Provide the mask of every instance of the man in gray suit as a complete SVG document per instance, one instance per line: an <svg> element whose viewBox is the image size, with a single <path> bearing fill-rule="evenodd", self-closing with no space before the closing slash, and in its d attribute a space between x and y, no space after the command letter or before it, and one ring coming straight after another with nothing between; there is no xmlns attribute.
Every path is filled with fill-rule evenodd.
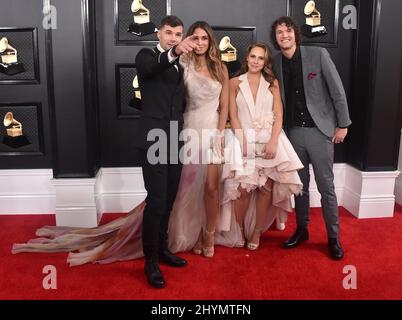
<svg viewBox="0 0 402 320"><path fill-rule="evenodd" d="M309 222L309 185L310 179L309 166L310 162L313 168L316 181L321 197L321 203L327 231L330 256L335 260L343 259L344 253L339 240L339 216L337 198L335 193L333 167L334 144L343 142L347 134L351 121L349 115L346 96L339 74L326 49L318 47L308 47L300 46L301 38L300 28L291 17L281 17L274 22L271 29L271 39L274 46L282 52L274 58L273 67L275 73L281 86L281 92L284 108L284 121L286 131L293 146L304 166L299 172L303 185L303 195L295 197L295 203L297 226L296 232L283 244L285 248L292 248L309 239L307 226Z"/></svg>

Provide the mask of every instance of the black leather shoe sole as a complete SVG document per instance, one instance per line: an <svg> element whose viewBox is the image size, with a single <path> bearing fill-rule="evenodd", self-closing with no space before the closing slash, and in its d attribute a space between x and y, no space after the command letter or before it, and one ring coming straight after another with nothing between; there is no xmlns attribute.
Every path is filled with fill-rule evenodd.
<svg viewBox="0 0 402 320"><path fill-rule="evenodd" d="M159 289L160 289L164 288L166 285L165 283L155 282L149 279L147 279L149 284L153 287Z"/></svg>
<svg viewBox="0 0 402 320"><path fill-rule="evenodd" d="M181 258L177 257L172 258L168 258L161 256L159 256L159 262L173 267L183 267L187 265L187 261Z"/></svg>
<svg viewBox="0 0 402 320"><path fill-rule="evenodd" d="M335 253L330 250L330 256L332 259L337 261L343 259L344 255L344 252L342 251L343 252L339 252Z"/></svg>
<svg viewBox="0 0 402 320"><path fill-rule="evenodd" d="M152 279L152 277L148 275L146 271L145 270L145 274L148 282L152 287L159 289L164 288L166 285L165 281L162 280Z"/></svg>
<svg viewBox="0 0 402 320"><path fill-rule="evenodd" d="M300 237L296 240L290 241L285 241L283 244L283 248L288 249L290 249L296 247L302 243L308 240L310 240L309 239L308 235Z"/></svg>
<svg viewBox="0 0 402 320"><path fill-rule="evenodd" d="M168 261L165 261L161 259L159 261L164 264L169 266L178 268L185 267L187 264L187 262L183 263L180 263Z"/></svg>

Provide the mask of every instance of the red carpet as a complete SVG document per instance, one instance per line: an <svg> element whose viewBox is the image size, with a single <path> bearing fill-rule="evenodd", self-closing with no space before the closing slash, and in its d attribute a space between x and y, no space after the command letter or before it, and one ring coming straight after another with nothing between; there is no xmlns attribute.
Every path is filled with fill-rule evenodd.
<svg viewBox="0 0 402 320"><path fill-rule="evenodd" d="M402 208L397 205L394 218L366 220L358 220L341 208L341 240L345 249L345 259L337 262L330 260L327 252L326 235L320 209L313 209L311 214L310 241L293 250L283 250L280 244L294 231L295 219L294 214L290 215L286 230L282 232L276 231L269 231L263 236L261 248L254 253L244 249L216 248L216 256L211 260L188 253L181 255L189 261L189 266L180 270L165 266L161 267L167 280L167 288L160 290L150 288L146 282L143 272L143 260L114 263L109 265L87 265L71 268L66 265L66 253L46 254L25 253L16 255L9 253L14 242L24 242L33 237L36 229L46 224L54 224L54 216L0 216L1 233L0 260L0 299L147 299L151 300L178 299L182 300L193 299L374 299L402 299ZM54 265L57 269L58 290L46 290L42 288L43 277L42 270L45 265ZM354 265L357 270L357 290L345 290L341 284L345 276L342 269L347 265ZM110 214L105 216L104 222L116 217Z"/></svg>

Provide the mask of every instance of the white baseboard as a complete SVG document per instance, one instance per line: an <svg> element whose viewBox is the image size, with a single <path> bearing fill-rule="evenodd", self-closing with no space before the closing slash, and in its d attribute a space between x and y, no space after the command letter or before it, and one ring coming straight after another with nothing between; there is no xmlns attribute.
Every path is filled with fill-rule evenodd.
<svg viewBox="0 0 402 320"><path fill-rule="evenodd" d="M56 197L54 189L51 182L53 174L51 169L38 169L36 170L0 170L0 214L54 214Z"/></svg>
<svg viewBox="0 0 402 320"><path fill-rule="evenodd" d="M400 171L386 172L362 172L350 166L346 166L345 178L344 197L343 206L346 209L358 218L375 218L392 217L394 213L395 198L394 191L396 178L398 177Z"/></svg>
<svg viewBox="0 0 402 320"><path fill-rule="evenodd" d="M102 181L101 186L97 191L97 195L102 207L102 212L127 212L146 198L146 191L144 187L141 168L102 168L100 173ZM335 182L338 201L342 206L343 200L343 195L345 175L345 170L346 164L335 164L334 167ZM310 203L311 207L321 207L321 196L317 188L314 177L314 173L312 168L310 165L310 172L311 176L310 183Z"/></svg>
<svg viewBox="0 0 402 320"><path fill-rule="evenodd" d="M101 168L94 179L53 179L51 170L0 170L0 214L38 214L57 213L56 221L58 225L83 226L95 226L103 213L116 213L127 212L144 200L146 196L141 168ZM397 199L402 199L402 180L395 181L398 172L362 172L346 164L334 164L335 185L339 206L343 206L354 215L359 218L388 217L392 216L395 199L394 186ZM317 189L312 168L310 167L311 178L310 183L310 207L321 207L321 197Z"/></svg>
<svg viewBox="0 0 402 320"><path fill-rule="evenodd" d="M89 207L89 206L82 207L56 208L56 225L59 226L80 227L84 228L90 228L98 226L101 217L97 213L96 206Z"/></svg>
<svg viewBox="0 0 402 320"><path fill-rule="evenodd" d="M98 173L96 195L97 193L97 201L100 205L101 209L101 213L110 212L108 213L127 212L144 200L146 196L146 192L143 179L141 168L101 168Z"/></svg>
<svg viewBox="0 0 402 320"><path fill-rule="evenodd" d="M56 192L56 204L55 208L56 220L56 225L75 227L96 227L100 220L100 216L97 211L95 187L96 183L96 178L92 178L88 179L52 179L52 183Z"/></svg>

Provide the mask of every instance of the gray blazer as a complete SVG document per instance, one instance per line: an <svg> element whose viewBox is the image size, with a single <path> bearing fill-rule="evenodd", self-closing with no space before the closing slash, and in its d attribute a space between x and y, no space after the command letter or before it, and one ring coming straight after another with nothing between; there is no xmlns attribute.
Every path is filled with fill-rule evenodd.
<svg viewBox="0 0 402 320"><path fill-rule="evenodd" d="M320 47L308 47L300 46L301 53L303 74L303 80L307 107L315 123L320 131L329 137L333 137L336 127L347 127L352 123L350 119L346 95L340 77L334 64L327 50ZM284 107L286 109L286 104L282 70L282 54L280 53L273 58L273 68L280 84L281 94Z"/></svg>

